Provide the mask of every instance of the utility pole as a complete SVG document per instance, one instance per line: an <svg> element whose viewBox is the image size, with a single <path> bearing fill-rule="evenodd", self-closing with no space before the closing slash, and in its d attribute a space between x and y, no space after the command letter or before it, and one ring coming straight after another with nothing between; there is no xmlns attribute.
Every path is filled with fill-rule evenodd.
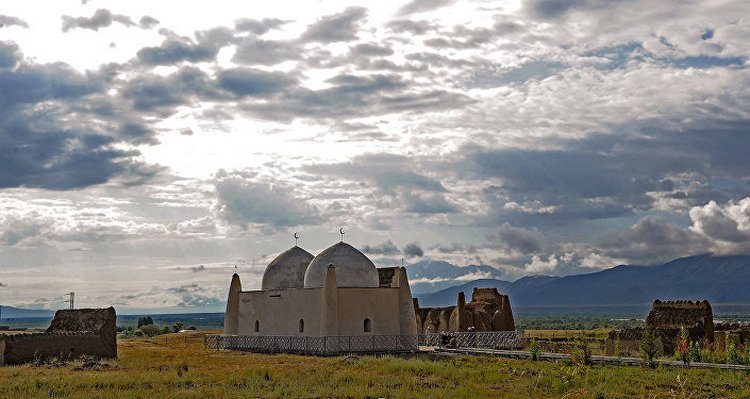
<svg viewBox="0 0 750 399"><path fill-rule="evenodd" d="M69 296L69 298L66 302L70 303L69 304L69 309L72 310L74 309L74 301L75 293L73 292L71 292L64 295Z"/></svg>

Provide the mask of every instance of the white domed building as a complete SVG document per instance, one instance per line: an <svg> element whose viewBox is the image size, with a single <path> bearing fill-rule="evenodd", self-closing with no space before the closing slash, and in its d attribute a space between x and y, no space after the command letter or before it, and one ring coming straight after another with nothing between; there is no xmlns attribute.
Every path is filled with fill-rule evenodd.
<svg viewBox="0 0 750 399"><path fill-rule="evenodd" d="M367 336L413 336L417 333L415 313L406 272L403 267L376 268L372 261L357 249L342 241L324 250L315 256L296 245L279 255L269 263L263 276L260 290L242 291L239 275L234 274L232 278L225 317L224 336L263 337L286 337L291 345L306 345L310 343L293 337L354 337L356 342L371 342L358 337ZM254 340L260 344L270 340Z"/></svg>

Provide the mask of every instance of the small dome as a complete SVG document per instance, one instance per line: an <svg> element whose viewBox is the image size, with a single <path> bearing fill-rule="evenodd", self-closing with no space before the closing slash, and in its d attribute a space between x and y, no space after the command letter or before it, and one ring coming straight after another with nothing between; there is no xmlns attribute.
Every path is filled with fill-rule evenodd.
<svg viewBox="0 0 750 399"><path fill-rule="evenodd" d="M374 264L364 254L347 243L340 242L324 250L313 259L309 264L305 273L304 280L304 288L310 288L321 287L324 285L327 266L331 264L335 265L337 286L342 287L379 287L379 274Z"/></svg>
<svg viewBox="0 0 750 399"><path fill-rule="evenodd" d="M313 255L298 246L294 246L276 257L267 266L262 279L262 290L272 289L299 288L303 287L305 272L309 263L314 259Z"/></svg>

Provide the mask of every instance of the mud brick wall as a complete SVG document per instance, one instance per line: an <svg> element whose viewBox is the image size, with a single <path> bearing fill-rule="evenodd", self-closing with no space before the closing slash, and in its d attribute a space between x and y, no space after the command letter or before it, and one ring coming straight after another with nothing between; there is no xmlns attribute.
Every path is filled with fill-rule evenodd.
<svg viewBox="0 0 750 399"><path fill-rule="evenodd" d="M117 358L116 329L116 315L113 307L105 309L61 310L57 312L47 332L34 334L22 334L8 335L0 337L0 365L7 364L16 364L39 360L54 358L68 359L89 356L96 358Z"/></svg>

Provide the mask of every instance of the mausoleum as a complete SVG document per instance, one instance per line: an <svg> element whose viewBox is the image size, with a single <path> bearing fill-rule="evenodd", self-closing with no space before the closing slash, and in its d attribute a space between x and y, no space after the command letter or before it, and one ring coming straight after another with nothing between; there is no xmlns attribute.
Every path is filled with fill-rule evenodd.
<svg viewBox="0 0 750 399"><path fill-rule="evenodd" d="M232 277L225 316L224 336L228 338L232 336L244 337L244 342L252 342L247 349L263 349L271 344L279 351L300 351L303 346L349 346L345 350L352 351L352 345L365 351L416 350L417 346L414 338L417 333L416 319L406 270L402 267L389 267L377 268L369 258L349 244L341 241L314 256L296 245L279 255L269 263L263 276L260 290L243 291L239 275L235 273ZM409 342L395 337L409 337ZM280 343L291 349L279 348ZM266 337L252 341L251 337Z"/></svg>

